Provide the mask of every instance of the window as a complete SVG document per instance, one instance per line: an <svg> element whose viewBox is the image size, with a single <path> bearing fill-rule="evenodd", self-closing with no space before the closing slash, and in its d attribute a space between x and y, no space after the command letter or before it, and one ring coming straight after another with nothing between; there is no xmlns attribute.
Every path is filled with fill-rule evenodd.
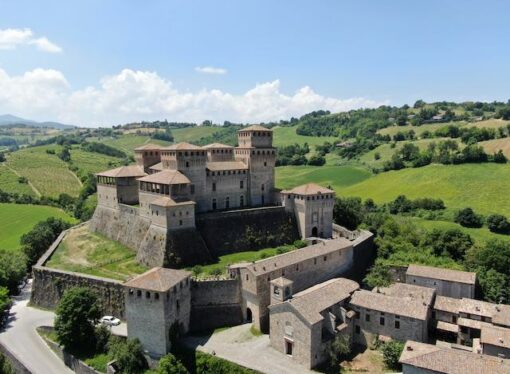
<svg viewBox="0 0 510 374"><path fill-rule="evenodd" d="M154 293L156 294L154 295L156 300L159 300L159 294L158 293Z"/></svg>
<svg viewBox="0 0 510 374"><path fill-rule="evenodd" d="M230 205L230 202L229 197L226 197L225 202L225 209L229 209Z"/></svg>
<svg viewBox="0 0 510 374"><path fill-rule="evenodd" d="M395 328L398 329L400 328L400 321L396 320L395 323Z"/></svg>
<svg viewBox="0 0 510 374"><path fill-rule="evenodd" d="M146 293L146 298L150 298L150 293L148 290Z"/></svg>
<svg viewBox="0 0 510 374"><path fill-rule="evenodd" d="M280 291L278 287L276 286L275 285L273 292L275 295L280 295Z"/></svg>
<svg viewBox="0 0 510 374"><path fill-rule="evenodd" d="M357 325L356 324L355 329L356 334L360 334L360 327L361 326Z"/></svg>
<svg viewBox="0 0 510 374"><path fill-rule="evenodd" d="M240 196L240 206L243 207L244 205L244 196Z"/></svg>
<svg viewBox="0 0 510 374"><path fill-rule="evenodd" d="M140 297L141 297L142 292L140 291L142 290L137 290L137 296Z"/></svg>
<svg viewBox="0 0 510 374"><path fill-rule="evenodd" d="M195 186L196 185L192 184L190 186L190 193L193 194L195 193Z"/></svg>
<svg viewBox="0 0 510 374"><path fill-rule="evenodd" d="M263 183L261 186L261 190L264 191L265 189L265 187Z"/></svg>
<svg viewBox="0 0 510 374"><path fill-rule="evenodd" d="M380 317L380 325L384 326L385 324L385 318L384 317Z"/></svg>
<svg viewBox="0 0 510 374"><path fill-rule="evenodd" d="M366 314L365 316L365 320L366 322L370 322L370 314Z"/></svg>
<svg viewBox="0 0 510 374"><path fill-rule="evenodd" d="M212 209L215 210L217 209L217 203L216 199L212 199Z"/></svg>
<svg viewBox="0 0 510 374"><path fill-rule="evenodd" d="M186 165L187 169L189 166L189 162L187 160Z"/></svg>
<svg viewBox="0 0 510 374"><path fill-rule="evenodd" d="M250 280L249 279L249 277L247 273L246 275L246 281Z"/></svg>
<svg viewBox="0 0 510 374"><path fill-rule="evenodd" d="M181 220L179 220L179 225L182 226L183 225L183 221Z"/></svg>
<svg viewBox="0 0 510 374"><path fill-rule="evenodd" d="M212 183L212 191L216 191L216 183Z"/></svg>
<svg viewBox="0 0 510 374"><path fill-rule="evenodd" d="M360 319L360 314L361 313L357 312L355 314L355 319Z"/></svg>
<svg viewBox="0 0 510 374"><path fill-rule="evenodd" d="M240 189L243 189L244 187L244 182L242 179L240 182Z"/></svg>

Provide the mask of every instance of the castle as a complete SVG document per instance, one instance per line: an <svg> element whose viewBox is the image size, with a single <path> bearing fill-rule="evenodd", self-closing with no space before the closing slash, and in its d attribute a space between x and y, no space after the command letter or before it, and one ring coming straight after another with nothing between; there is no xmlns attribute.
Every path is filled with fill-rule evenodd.
<svg viewBox="0 0 510 374"><path fill-rule="evenodd" d="M207 228L222 219L242 215L246 222L234 219L221 223L232 226L232 230L241 226L257 226L261 237L274 238L267 246L284 244L292 239L314 237L329 238L333 236L332 223L335 194L333 190L312 184L297 187L288 191L278 191L275 187L275 172L276 150L273 146L273 131L258 125L245 128L238 132L238 147L221 144L210 144L202 147L187 143L180 143L165 147L148 144L135 149L135 165L124 166L97 174L98 205L91 223L91 228L136 250L138 261L148 266L192 265L194 259L210 260L223 250L214 233L207 234ZM241 240L244 233L235 233L228 241L228 246L240 250L254 249L232 241ZM210 213L224 213L207 221ZM183 245L187 247L186 251L182 251Z"/></svg>

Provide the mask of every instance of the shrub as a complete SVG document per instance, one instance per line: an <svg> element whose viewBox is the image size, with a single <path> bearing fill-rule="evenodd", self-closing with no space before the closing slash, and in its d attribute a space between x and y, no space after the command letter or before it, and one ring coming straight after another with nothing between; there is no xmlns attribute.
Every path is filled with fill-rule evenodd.
<svg viewBox="0 0 510 374"><path fill-rule="evenodd" d="M510 233L510 223L506 217L502 215L496 214L492 214L487 217L487 225L490 231L492 232L506 234Z"/></svg>
<svg viewBox="0 0 510 374"><path fill-rule="evenodd" d="M171 354L167 354L160 359L157 370L157 374L187 374L188 370L184 366L175 356Z"/></svg>
<svg viewBox="0 0 510 374"><path fill-rule="evenodd" d="M393 281L391 275L389 271L389 267L381 264L377 262L370 270L367 274L363 281L367 286L371 288L380 287L386 287L390 285Z"/></svg>
<svg viewBox="0 0 510 374"><path fill-rule="evenodd" d="M108 343L111 337L111 333L109 328L103 325L100 325L95 328L95 335L96 345L95 352L106 353L108 347Z"/></svg>
<svg viewBox="0 0 510 374"><path fill-rule="evenodd" d="M472 209L468 207L460 210L455 214L454 221L465 227L477 228L482 227L483 223L483 218L475 213Z"/></svg>
<svg viewBox="0 0 510 374"><path fill-rule="evenodd" d="M398 361L402 352L404 347L404 343L397 341L390 341L390 342L383 344L381 348L383 354L383 358L385 365L389 368L393 370L401 370L401 366Z"/></svg>
<svg viewBox="0 0 510 374"><path fill-rule="evenodd" d="M26 275L26 257L21 253L14 251L0 250L0 287L4 287L8 289L10 294L17 294L19 285Z"/></svg>
<svg viewBox="0 0 510 374"><path fill-rule="evenodd" d="M143 352L142 345L138 339L133 339L125 340L121 338L113 336L110 340L109 345L109 353L112 359L116 360L116 364L120 370L121 373L128 374L138 374L143 372L148 369L148 364Z"/></svg>
<svg viewBox="0 0 510 374"><path fill-rule="evenodd" d="M209 275L217 277L221 276L223 272L220 268L214 268L209 271Z"/></svg>
<svg viewBox="0 0 510 374"><path fill-rule="evenodd" d="M97 298L88 288L77 287L69 289L65 292L56 309L55 326L55 331L59 341L65 348L71 352L76 352L79 350L82 352L90 352L95 350L95 325L100 317L100 311Z"/></svg>
<svg viewBox="0 0 510 374"><path fill-rule="evenodd" d="M198 265L195 265L191 270L193 275L196 277L200 274L201 274L203 270L202 266Z"/></svg>
<svg viewBox="0 0 510 374"><path fill-rule="evenodd" d="M3 316L4 312L6 312L11 305L11 300L9 296L9 291L8 289L4 287L0 287L0 317ZM0 322L2 319L4 318L0 318Z"/></svg>
<svg viewBox="0 0 510 374"><path fill-rule="evenodd" d="M18 177L18 183L23 184L28 184L28 179L26 177L22 176L20 177Z"/></svg>
<svg viewBox="0 0 510 374"><path fill-rule="evenodd" d="M242 367L236 364L220 358L207 354L197 351L196 354L196 374L212 374L210 373L219 374L256 374L256 372L250 369Z"/></svg>
<svg viewBox="0 0 510 374"><path fill-rule="evenodd" d="M351 351L350 337L347 335L337 335L333 341L330 345L328 350L328 354L330 358L330 363L333 368L336 368L339 364L342 358L349 354Z"/></svg>
<svg viewBox="0 0 510 374"><path fill-rule="evenodd" d="M333 211L333 216L334 222L340 225L345 227L350 230L355 230L362 220L362 208L361 199L357 197L348 197L346 198L338 198L336 199Z"/></svg>
<svg viewBox="0 0 510 374"><path fill-rule="evenodd" d="M299 248L303 248L309 245L308 244L306 241L302 240L297 240L293 242L293 246L294 246L299 249Z"/></svg>
<svg viewBox="0 0 510 374"><path fill-rule="evenodd" d="M374 160L379 160L381 157L379 152L375 152L374 155Z"/></svg>
<svg viewBox="0 0 510 374"><path fill-rule="evenodd" d="M446 230L434 229L427 238L426 242L430 245L437 256L447 256L457 260L463 259L467 251L473 246L474 242L470 236L459 229L450 229Z"/></svg>
<svg viewBox="0 0 510 374"><path fill-rule="evenodd" d="M0 353L0 373L5 374L14 374L16 373L4 355Z"/></svg>

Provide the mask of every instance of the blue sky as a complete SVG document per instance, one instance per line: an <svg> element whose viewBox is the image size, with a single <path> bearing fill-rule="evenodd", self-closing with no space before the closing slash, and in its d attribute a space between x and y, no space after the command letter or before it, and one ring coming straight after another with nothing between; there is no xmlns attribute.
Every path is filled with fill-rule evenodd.
<svg viewBox="0 0 510 374"><path fill-rule="evenodd" d="M89 125L118 123L131 120L162 118L199 121L205 119L251 122L278 119L316 109L344 110L353 107L411 103L420 98L427 100L507 100L510 79L508 37L510 33L510 3L503 1L283 1L129 1L0 1L0 88L9 88L10 94L0 93L0 111L38 119L56 119ZM209 67L220 74L200 72L198 67ZM26 32L14 36L12 30Z"/></svg>

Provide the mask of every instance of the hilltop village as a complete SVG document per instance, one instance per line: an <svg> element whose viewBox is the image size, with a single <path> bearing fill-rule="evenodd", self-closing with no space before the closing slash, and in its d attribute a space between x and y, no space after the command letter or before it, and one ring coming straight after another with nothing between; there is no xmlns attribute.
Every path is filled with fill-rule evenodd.
<svg viewBox="0 0 510 374"><path fill-rule="evenodd" d="M290 357L305 368L315 368L327 360L328 348L338 336L347 336L352 344L368 346L393 340L407 341L401 360L405 373L450 372L460 361L465 365L494 368L494 372L510 372L510 306L493 304L476 299L477 274L410 264L403 276L390 286L371 290L360 288L361 279L374 258L373 234L365 230L350 231L333 223L334 191L326 186L308 184L281 191L275 188L274 172L276 152L272 145L272 131L261 126L252 126L239 131L237 148L217 143L201 147L182 142L168 147L148 145L135 149L136 164L97 173L98 206L87 228L136 250L136 260L152 269L121 284L102 279L87 278L49 269L44 265L57 244L34 267L33 304L46 306L50 298L55 303L66 287L89 282L102 297L106 310L126 320L128 338L138 338L149 356L159 358L171 350L175 333L181 336L206 329L250 323L258 330L268 334L273 349ZM210 260L228 248L232 252L246 250L250 244L245 230L247 226L256 228L277 245L299 238L307 242L308 246L254 262L230 264L227 279L199 280L182 268Z"/></svg>

